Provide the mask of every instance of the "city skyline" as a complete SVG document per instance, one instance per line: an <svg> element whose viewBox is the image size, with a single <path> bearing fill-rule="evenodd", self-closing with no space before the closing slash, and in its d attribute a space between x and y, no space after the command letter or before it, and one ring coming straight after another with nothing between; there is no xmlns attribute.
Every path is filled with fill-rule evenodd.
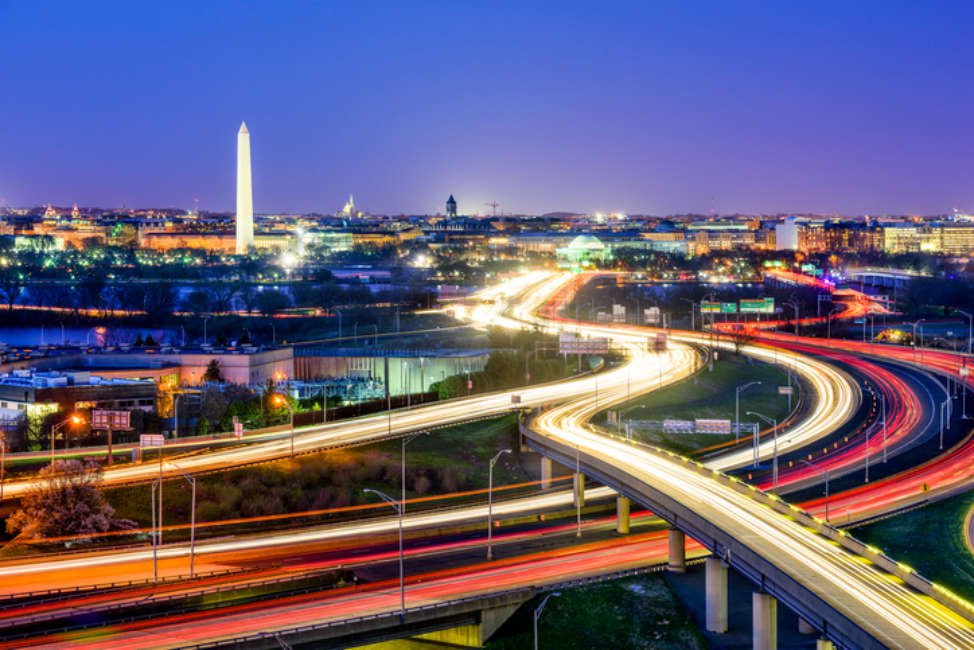
<svg viewBox="0 0 974 650"><path fill-rule="evenodd" d="M19 26L0 47L7 61L5 123L19 126L0 135L0 204L14 206L45 204L191 208L233 212L233 128L244 120L261 135L253 154L257 211L333 212L353 192L367 213L435 213L450 192L460 198L460 213L491 213L485 203L496 200L502 212L750 213L933 214L974 210L974 185L968 158L974 136L966 110L972 91L960 81L973 69L971 52L959 46L973 10L967 6L829 5L772 14L759 6L703 3L688 8L625 6L611 16L568 5L555 16L539 6L462 7L434 6L425 11L382 4L359 8L180 6L159 16L148 10L0 5L0 18ZM42 36L59 47L39 50L34 44Z"/></svg>

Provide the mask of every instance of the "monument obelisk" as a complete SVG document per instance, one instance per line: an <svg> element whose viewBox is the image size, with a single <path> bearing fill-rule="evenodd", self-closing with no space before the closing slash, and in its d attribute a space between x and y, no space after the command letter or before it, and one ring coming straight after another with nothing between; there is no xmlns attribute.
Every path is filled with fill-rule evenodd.
<svg viewBox="0 0 974 650"><path fill-rule="evenodd" d="M236 218L236 254L246 254L253 245L254 241L253 208L253 201L251 167L250 136L246 125L243 121L238 132L237 151Z"/></svg>

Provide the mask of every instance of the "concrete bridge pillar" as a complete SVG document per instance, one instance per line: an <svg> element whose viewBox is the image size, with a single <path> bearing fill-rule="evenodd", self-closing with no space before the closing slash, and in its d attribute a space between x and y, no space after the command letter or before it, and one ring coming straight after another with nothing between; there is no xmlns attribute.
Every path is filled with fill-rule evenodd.
<svg viewBox="0 0 974 650"><path fill-rule="evenodd" d="M540 460L541 464L541 489L549 489L551 485L553 468L553 464L550 458L542 456Z"/></svg>
<svg viewBox="0 0 974 650"><path fill-rule="evenodd" d="M671 572L680 573L685 573L685 536L683 532L671 527L668 531L668 568Z"/></svg>
<svg viewBox="0 0 974 650"><path fill-rule="evenodd" d="M584 507L585 503L585 498L584 494L585 488L585 476L581 473L573 473L573 506L580 508Z"/></svg>
<svg viewBox="0 0 974 650"><path fill-rule="evenodd" d="M761 592L755 592L752 596L752 624L753 650L777 650L777 600L769 594Z"/></svg>
<svg viewBox="0 0 974 650"><path fill-rule="evenodd" d="M828 639L823 637L818 639L816 643L816 650L835 650L834 644Z"/></svg>
<svg viewBox="0 0 974 650"><path fill-rule="evenodd" d="M710 557L705 560L706 625L706 631L717 633L725 633L728 629L728 605L727 568L719 558Z"/></svg>
<svg viewBox="0 0 974 650"><path fill-rule="evenodd" d="M816 629L808 622L804 618L799 617L798 622L798 630L800 634L807 635L811 635L816 633Z"/></svg>
<svg viewBox="0 0 974 650"><path fill-rule="evenodd" d="M616 532L620 534L628 534L630 531L630 500L626 497L621 495L617 495L616 503L617 515L617 519Z"/></svg>

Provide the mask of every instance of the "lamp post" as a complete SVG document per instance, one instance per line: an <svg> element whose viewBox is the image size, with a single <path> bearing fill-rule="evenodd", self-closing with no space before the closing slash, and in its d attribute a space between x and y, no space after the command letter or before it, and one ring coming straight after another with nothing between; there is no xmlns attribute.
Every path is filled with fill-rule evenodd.
<svg viewBox="0 0 974 650"><path fill-rule="evenodd" d="M735 434L735 442L739 441L740 433L740 393L744 391L748 388L755 385L760 385L762 381L752 381L741 385L737 386L735 390L735 421L736 425Z"/></svg>
<svg viewBox="0 0 974 650"><path fill-rule="evenodd" d="M493 526L492 509L493 468L501 455L513 453L511 449L502 449L496 453L489 463L488 503L488 523L487 546L487 560L493 560L492 543L492 530Z"/></svg>
<svg viewBox="0 0 974 650"><path fill-rule="evenodd" d="M68 425L76 425L83 422L83 418L76 414L73 414L61 422L60 422L52 426L51 431L51 447L50 462L52 467L55 459L55 442L56 434Z"/></svg>
<svg viewBox="0 0 974 650"><path fill-rule="evenodd" d="M195 577L195 538L196 516L196 478L188 474L177 464L171 461L166 461L174 467L191 486L191 503L190 542L190 578Z"/></svg>
<svg viewBox="0 0 974 650"><path fill-rule="evenodd" d="M3 493L5 477L5 465L6 443L6 439L4 434L0 431L0 501L3 501Z"/></svg>
<svg viewBox="0 0 974 650"><path fill-rule="evenodd" d="M917 353L917 337L916 339L917 328L925 319L919 319L911 324L912 326L912 333L913 355L914 361L916 361ZM922 328L921 330L921 337L922 335Z"/></svg>
<svg viewBox="0 0 974 650"><path fill-rule="evenodd" d="M773 452L772 491L776 493L778 485L778 460L777 437L777 431L778 425L777 420L774 419L753 411L748 411L747 414L752 416L759 417L767 423L772 425L773 429Z"/></svg>
<svg viewBox="0 0 974 650"><path fill-rule="evenodd" d="M792 307L795 313L795 324L794 328L795 332L795 336L800 336L800 305L796 297L791 299L783 302L788 306Z"/></svg>
<svg viewBox="0 0 974 650"><path fill-rule="evenodd" d="M965 356L963 363L958 372L961 379L962 389L962 419L970 419L966 411L966 398L968 390L967 383L967 378L969 375L969 369L967 365L967 359Z"/></svg>
<svg viewBox="0 0 974 650"><path fill-rule="evenodd" d="M159 534L161 527L161 503L159 509L159 525L157 529L157 520L156 513L157 509L156 496L156 490L158 489L161 497L161 491L162 487L161 478L155 480L151 483L150 496L151 521L152 533L153 576L153 582L158 582L158 547L160 543Z"/></svg>
<svg viewBox="0 0 974 650"><path fill-rule="evenodd" d="M883 434L883 462L887 463L887 427L886 410L885 395L880 392L882 418Z"/></svg>
<svg viewBox="0 0 974 650"><path fill-rule="evenodd" d="M427 432L421 432L411 436L402 438L401 447L401 507L404 514L406 505L406 446L418 437L429 434Z"/></svg>
<svg viewBox="0 0 974 650"><path fill-rule="evenodd" d="M972 343L974 343L974 316L970 313L963 310L958 309L957 312L967 317L969 321L968 344L968 355L972 355Z"/></svg>
<svg viewBox="0 0 974 650"><path fill-rule="evenodd" d="M392 507L396 511L398 518L399 570L400 594L400 622L404 622L405 614L404 569L403 542L403 512L400 503L379 490L365 488L363 492L375 494Z"/></svg>
<svg viewBox="0 0 974 650"><path fill-rule="evenodd" d="M823 474L825 479L825 521L829 522L829 497L830 493L829 486L829 478L830 480L829 470L827 467L823 470L819 469L812 463L807 460L799 458L799 461L807 465L814 470Z"/></svg>
<svg viewBox="0 0 974 650"><path fill-rule="evenodd" d="M829 312L827 316L827 338L831 340L831 329L832 315L842 310L840 307L833 307Z"/></svg>
<svg viewBox="0 0 974 650"><path fill-rule="evenodd" d="M173 410L174 420L174 437L179 438L179 418L178 407L182 394L177 394L174 398Z"/></svg>
<svg viewBox="0 0 974 650"><path fill-rule="evenodd" d="M689 303L690 307L691 326L691 330L696 331L695 322L695 308L696 304L694 300L690 298L680 298L680 300Z"/></svg>
<svg viewBox="0 0 974 650"><path fill-rule="evenodd" d="M576 470L574 479L577 483L575 487L576 523L576 537L581 538L581 508L582 500L581 495L584 488L584 480L581 475L580 470L580 451L578 445L575 446L576 456Z"/></svg>
<svg viewBox="0 0 974 650"><path fill-rule="evenodd" d="M272 399L272 403L277 406L284 406L288 409L290 426L290 456L294 457L294 439L295 435L294 418L294 410L288 399L279 394L275 394Z"/></svg>
<svg viewBox="0 0 974 650"><path fill-rule="evenodd" d="M943 451L944 443L945 417L945 413L947 414L946 419L946 427L949 428L950 422L949 423L950 416L949 407L951 402L949 396L940 404L940 419L939 442L939 449Z"/></svg>
<svg viewBox="0 0 974 650"><path fill-rule="evenodd" d="M534 650L539 650L539 638L538 625L541 615L550 598L561 596L560 592L551 592L545 596L537 608L533 611L533 644Z"/></svg>

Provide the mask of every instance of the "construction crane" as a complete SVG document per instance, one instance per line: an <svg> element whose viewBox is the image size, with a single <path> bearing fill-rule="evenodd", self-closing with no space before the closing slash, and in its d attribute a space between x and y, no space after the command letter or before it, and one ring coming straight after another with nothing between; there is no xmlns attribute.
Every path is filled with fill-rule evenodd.
<svg viewBox="0 0 974 650"><path fill-rule="evenodd" d="M487 202L483 205L490 206L492 209L492 216L496 217L497 215L497 209L500 205L499 203L493 200L488 202Z"/></svg>

